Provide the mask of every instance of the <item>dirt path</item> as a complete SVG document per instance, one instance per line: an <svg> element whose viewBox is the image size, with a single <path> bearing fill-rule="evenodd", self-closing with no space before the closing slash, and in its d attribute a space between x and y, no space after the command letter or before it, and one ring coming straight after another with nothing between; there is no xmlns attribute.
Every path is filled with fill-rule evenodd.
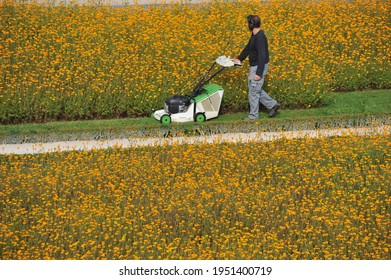
<svg viewBox="0 0 391 280"><path fill-rule="evenodd" d="M206 143L219 143L226 142L231 143L257 141L262 142L271 141L283 138L289 139L298 138L318 138L354 135L360 136L371 135L391 135L391 126L387 125L383 126L333 129L311 130L280 132L265 132L243 133L230 133L207 136L185 137L161 138L137 138L119 139L100 141L72 141L64 142L42 143L10 144L6 144L0 145L0 155L11 154L33 154L51 152L57 152L83 150L102 149L117 147L126 148L146 146L165 145L195 144Z"/></svg>

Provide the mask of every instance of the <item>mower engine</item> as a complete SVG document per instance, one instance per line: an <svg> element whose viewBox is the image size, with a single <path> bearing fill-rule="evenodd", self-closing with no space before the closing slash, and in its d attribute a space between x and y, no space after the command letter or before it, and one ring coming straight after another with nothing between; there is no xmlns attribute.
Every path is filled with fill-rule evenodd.
<svg viewBox="0 0 391 280"><path fill-rule="evenodd" d="M190 104L190 100L188 97L179 95L174 95L173 97L166 99L164 106L164 111L167 113L171 114L175 114L185 112L187 111Z"/></svg>

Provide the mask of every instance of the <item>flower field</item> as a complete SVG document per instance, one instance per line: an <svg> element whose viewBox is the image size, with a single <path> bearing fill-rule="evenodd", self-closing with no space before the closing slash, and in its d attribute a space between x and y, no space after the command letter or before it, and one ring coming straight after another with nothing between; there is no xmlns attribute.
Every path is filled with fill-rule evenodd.
<svg viewBox="0 0 391 280"><path fill-rule="evenodd" d="M262 27L268 36L271 56L270 71L267 80L267 91L286 108L302 108L320 106L327 102L327 94L331 91L342 91L373 88L391 88L391 64L390 57L391 41L389 15L391 0L313 1L233 1L222 1L197 5L131 6L118 7L101 5L47 5L10 0L3 0L0 4L0 123L15 123L39 121L146 116L154 108L161 108L165 98L181 91L203 73L219 55L237 56L247 42L249 35L245 21L248 14L259 14L262 20ZM230 69L214 80L226 90L223 105L223 112L247 111L247 87L246 83L247 67L242 69Z"/></svg>
<svg viewBox="0 0 391 280"><path fill-rule="evenodd" d="M391 191L390 187L391 151L390 135L381 136L359 137L352 136L318 139L279 140L265 143L253 142L237 144L216 143L212 144L162 146L126 149L117 148L84 152L49 153L38 155L18 155L0 156L0 259L391 259Z"/></svg>

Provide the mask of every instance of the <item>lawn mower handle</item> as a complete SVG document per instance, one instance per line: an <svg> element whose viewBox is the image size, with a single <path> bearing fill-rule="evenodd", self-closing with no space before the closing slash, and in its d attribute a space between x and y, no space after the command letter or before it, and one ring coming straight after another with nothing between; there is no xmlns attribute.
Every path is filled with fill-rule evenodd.
<svg viewBox="0 0 391 280"><path fill-rule="evenodd" d="M227 68L231 66L237 67L238 66L242 66L242 64L234 64L229 66L218 61L219 58L227 59L232 61L232 60L226 57L222 56L223 57L220 57L215 61L213 63L206 73L202 78L197 84L193 90L191 97L193 98L198 95L199 92L202 87L217 75L222 72L225 68ZM221 66L219 70L218 70L213 74L209 77L208 77L213 68L217 63Z"/></svg>

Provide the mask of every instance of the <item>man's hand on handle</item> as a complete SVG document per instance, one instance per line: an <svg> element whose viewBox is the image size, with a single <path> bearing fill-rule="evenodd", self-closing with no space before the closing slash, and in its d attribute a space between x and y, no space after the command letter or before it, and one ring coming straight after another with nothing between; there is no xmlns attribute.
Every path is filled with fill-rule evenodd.
<svg viewBox="0 0 391 280"><path fill-rule="evenodd" d="M242 64L240 60L236 58L234 60L234 65L237 66L242 66Z"/></svg>

